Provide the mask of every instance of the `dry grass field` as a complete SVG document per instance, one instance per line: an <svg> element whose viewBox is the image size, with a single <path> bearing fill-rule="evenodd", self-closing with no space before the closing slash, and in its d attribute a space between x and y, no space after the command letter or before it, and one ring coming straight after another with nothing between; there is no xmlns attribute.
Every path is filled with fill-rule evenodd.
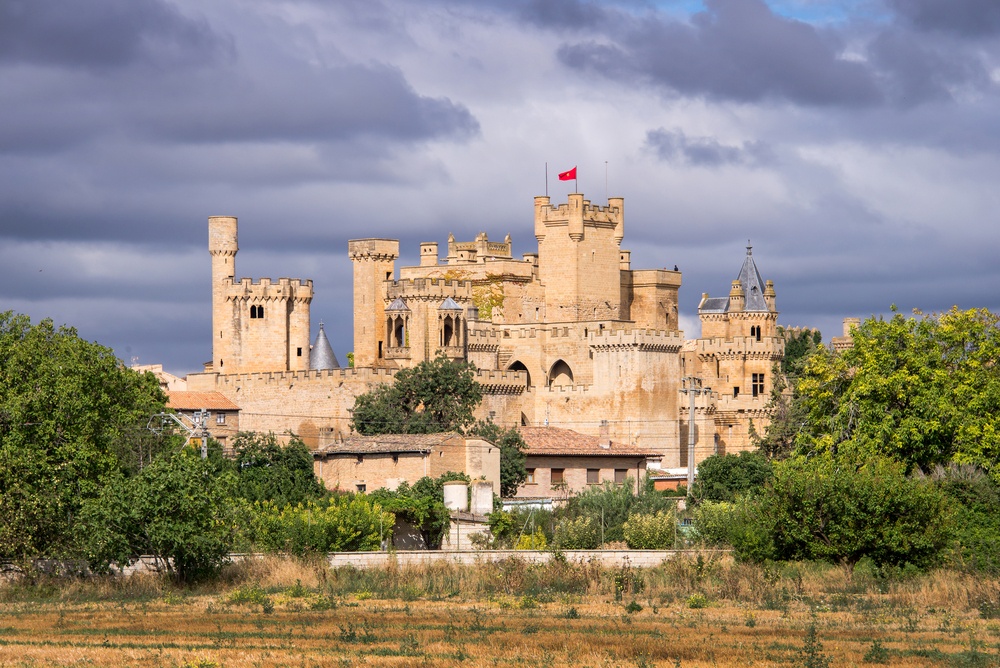
<svg viewBox="0 0 1000 668"><path fill-rule="evenodd" d="M532 566L518 560L472 567L443 565L416 569L330 570L322 564L274 558L231 567L217 583L179 589L157 577L21 582L0 586L0 666L589 666L996 666L1000 666L1000 610L1000 587L996 581L945 571L890 581L823 565L753 566L736 564L722 556L677 559L655 569L600 569L593 565L561 563Z"/></svg>

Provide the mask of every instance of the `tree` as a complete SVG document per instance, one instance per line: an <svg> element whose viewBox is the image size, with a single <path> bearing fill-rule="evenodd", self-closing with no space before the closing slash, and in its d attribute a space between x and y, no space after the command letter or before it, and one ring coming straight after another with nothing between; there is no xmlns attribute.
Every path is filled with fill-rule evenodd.
<svg viewBox="0 0 1000 668"><path fill-rule="evenodd" d="M475 379L475 366L470 363L454 361L440 355L434 359L422 362L413 368L400 370L395 374L393 383L381 385L370 392L357 397L352 416L352 428L362 435L401 433L419 434L462 430L474 422L473 412L482 399L482 389Z"/></svg>
<svg viewBox="0 0 1000 668"><path fill-rule="evenodd" d="M117 472L106 478L100 494L85 501L81 509L77 530L82 552L96 570L105 570L113 562L122 567L144 554L154 555L160 566L182 581L191 581L213 574L230 550L233 538L233 509L230 501L234 482L231 472L221 470L210 460L204 460L189 447L159 457L131 479Z"/></svg>
<svg viewBox="0 0 1000 668"><path fill-rule="evenodd" d="M101 479L126 465L118 458L123 442L144 428L151 414L163 410L165 398L155 377L126 368L108 348L81 339L73 328L55 327L50 319L32 325L29 317L8 312L0 313L0 558L27 560L40 556L63 556L73 551L73 523L83 501L98 496Z"/></svg>
<svg viewBox="0 0 1000 668"><path fill-rule="evenodd" d="M763 452L745 451L738 454L722 455L714 455L707 458L698 465L698 479L695 484L694 493L695 498L718 501L732 501L738 496L751 492L762 490L766 484L773 476L772 466Z"/></svg>
<svg viewBox="0 0 1000 668"><path fill-rule="evenodd" d="M873 457L858 466L843 457L824 456L812 458L794 458L776 464L774 479L755 506L765 530L771 530L776 559L818 559L853 567L862 557L869 557L878 565L902 565L908 562L919 567L928 567L938 562L951 541L952 527L947 497L928 481L907 477L902 464L883 457Z"/></svg>
<svg viewBox="0 0 1000 668"><path fill-rule="evenodd" d="M479 421L470 432L492 443L500 449L500 496L506 498L515 496L518 488L527 478L527 471L525 467L526 457L524 452L527 446L517 429L513 427L505 430L491 421Z"/></svg>
<svg viewBox="0 0 1000 668"><path fill-rule="evenodd" d="M854 333L854 347L839 356L821 348L806 361L796 390L803 427L796 433L796 446L799 453L815 452L846 453L860 461L872 454L892 457L912 468L928 469L950 462L976 464L1000 481L1000 333L997 316L984 309L960 310L954 308L945 313L907 318L896 312L891 319L867 319Z"/></svg>
<svg viewBox="0 0 1000 668"><path fill-rule="evenodd" d="M235 494L249 502L266 501L274 502L279 509L290 504L298 504L324 497L327 492L315 475L312 453L302 440L293 435L287 444L282 446L273 433L263 434L248 432L240 432L233 441L234 455L233 468L236 475Z"/></svg>

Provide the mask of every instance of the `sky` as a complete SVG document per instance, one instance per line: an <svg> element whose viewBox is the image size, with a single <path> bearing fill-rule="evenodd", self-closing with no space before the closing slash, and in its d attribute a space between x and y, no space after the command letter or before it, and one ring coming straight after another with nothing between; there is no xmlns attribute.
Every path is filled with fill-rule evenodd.
<svg viewBox="0 0 1000 668"><path fill-rule="evenodd" d="M781 325L819 327L827 339L840 334L842 318L952 307L1000 309L1000 177L1000 3L992 0L264 0L0 0L0 308L75 327L82 337L110 346L126 363L159 364L182 376L211 359L210 260L207 250L207 217L224 214L239 217L238 276L313 279L312 337L322 320L341 363L352 346L351 273L346 240L365 237L400 238L402 264L417 264L419 242L512 234L515 256L534 251L532 197L547 193L562 203L575 184L556 180L555 173L578 166L578 189L595 203L625 197L625 248L632 251L632 268L681 268L681 323L688 337L698 336L697 305L703 293L725 296L750 244L762 277L774 280Z"/></svg>

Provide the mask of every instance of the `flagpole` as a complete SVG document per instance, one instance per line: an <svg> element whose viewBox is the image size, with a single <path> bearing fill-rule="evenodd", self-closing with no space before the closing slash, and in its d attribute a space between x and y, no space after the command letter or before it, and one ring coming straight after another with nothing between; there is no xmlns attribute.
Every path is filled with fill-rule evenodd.
<svg viewBox="0 0 1000 668"><path fill-rule="evenodd" d="M606 190L606 200L610 201L609 200L608 176L608 162L606 159L605 163L606 171L605 177L606 176L605 182Z"/></svg>
<svg viewBox="0 0 1000 668"><path fill-rule="evenodd" d="M548 197L548 177L547 166L547 162L545 162L545 196Z"/></svg>

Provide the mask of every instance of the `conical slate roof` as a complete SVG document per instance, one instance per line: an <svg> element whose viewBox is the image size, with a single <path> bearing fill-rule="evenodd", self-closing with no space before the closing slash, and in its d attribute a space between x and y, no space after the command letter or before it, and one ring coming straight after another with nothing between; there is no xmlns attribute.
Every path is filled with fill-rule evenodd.
<svg viewBox="0 0 1000 668"><path fill-rule="evenodd" d="M331 345L325 333L323 323L320 323L319 331L314 344L310 353L310 370L322 370L339 369L340 365L336 358Z"/></svg>
<svg viewBox="0 0 1000 668"><path fill-rule="evenodd" d="M752 256L752 246L748 245L746 257L738 278L741 284L745 297L744 311L760 311L767 312L769 309L763 294L764 288L764 282L759 273Z"/></svg>

